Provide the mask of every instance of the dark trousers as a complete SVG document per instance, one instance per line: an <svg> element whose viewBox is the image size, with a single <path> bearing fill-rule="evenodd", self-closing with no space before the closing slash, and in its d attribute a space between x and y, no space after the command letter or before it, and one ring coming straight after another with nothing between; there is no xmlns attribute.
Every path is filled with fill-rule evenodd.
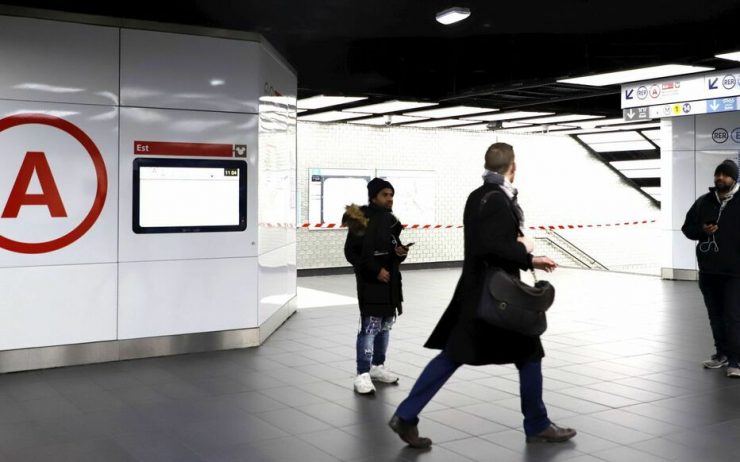
<svg viewBox="0 0 740 462"><path fill-rule="evenodd" d="M740 278L721 275L699 273L699 286L703 295L717 352L720 355L726 355L731 362L737 362L740 358Z"/></svg>
<svg viewBox="0 0 740 462"><path fill-rule="evenodd" d="M444 384L462 364L452 360L442 351L439 355L432 359L415 383L407 398L401 403L396 411L396 415L402 420L411 423L417 423L420 412L441 388ZM520 380L520 387L521 409L524 416L524 428L526 435L533 436L545 430L550 424L542 397L542 377L540 361L530 361L515 364L519 372Z"/></svg>

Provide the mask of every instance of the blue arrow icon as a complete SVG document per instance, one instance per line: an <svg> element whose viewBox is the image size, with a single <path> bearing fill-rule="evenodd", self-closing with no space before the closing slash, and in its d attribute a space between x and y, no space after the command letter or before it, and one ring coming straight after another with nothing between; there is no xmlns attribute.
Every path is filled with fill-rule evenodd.
<svg viewBox="0 0 740 462"><path fill-rule="evenodd" d="M717 89L717 86L718 78L714 78L712 81L711 78L708 82L708 90Z"/></svg>
<svg viewBox="0 0 740 462"><path fill-rule="evenodd" d="M629 100L633 99L633 95L634 89L630 89L625 91L625 99Z"/></svg>

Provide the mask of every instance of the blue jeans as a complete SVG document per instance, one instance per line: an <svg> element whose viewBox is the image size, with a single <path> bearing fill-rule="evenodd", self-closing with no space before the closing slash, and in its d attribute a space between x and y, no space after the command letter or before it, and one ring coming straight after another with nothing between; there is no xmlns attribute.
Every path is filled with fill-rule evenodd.
<svg viewBox="0 0 740 462"><path fill-rule="evenodd" d="M395 321L395 316L388 317L361 316L360 321L360 328L357 335L357 341L356 345L357 353L357 375L369 372L371 365L380 365L384 364L389 341L390 331Z"/></svg>
<svg viewBox="0 0 740 462"><path fill-rule="evenodd" d="M418 415L444 384L462 364L452 360L442 351L439 355L432 359L415 383L407 398L400 404L396 411L396 415L403 421L414 424L418 423ZM530 361L515 364L519 372L520 380L520 389L521 409L524 416L524 429L527 436L537 435L548 427L550 423L542 397L542 377L540 361Z"/></svg>

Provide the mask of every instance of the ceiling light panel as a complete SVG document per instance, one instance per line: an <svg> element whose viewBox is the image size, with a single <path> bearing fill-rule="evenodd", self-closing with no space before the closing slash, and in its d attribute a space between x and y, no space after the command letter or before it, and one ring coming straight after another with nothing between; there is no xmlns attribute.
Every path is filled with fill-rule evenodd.
<svg viewBox="0 0 740 462"><path fill-rule="evenodd" d="M657 130L648 130L642 131L642 134L651 140L656 142L661 140L661 133L659 129Z"/></svg>
<svg viewBox="0 0 740 462"><path fill-rule="evenodd" d="M357 97L331 96L320 95L297 100L297 108L302 109L311 110L338 105L345 104L367 99L366 97Z"/></svg>
<svg viewBox="0 0 740 462"><path fill-rule="evenodd" d="M635 141L644 141L644 139L641 135L634 131L629 131L625 132L617 132L598 134L584 135L578 136L579 139L588 144Z"/></svg>
<svg viewBox="0 0 740 462"><path fill-rule="evenodd" d="M740 61L740 50L735 52L719 54L715 55L715 57L722 59L736 61Z"/></svg>
<svg viewBox="0 0 740 462"><path fill-rule="evenodd" d="M531 125L533 126L528 126L513 128L504 129L504 131L511 133L546 133L559 132L559 131L571 129L572 127L549 126L541 125Z"/></svg>
<svg viewBox="0 0 740 462"><path fill-rule="evenodd" d="M496 114L480 115L462 118L466 120L483 121L512 120L521 118L532 117L545 116L555 114L551 112L541 112L519 111L514 112L505 112Z"/></svg>
<svg viewBox="0 0 740 462"><path fill-rule="evenodd" d="M441 118L454 117L478 113L496 111L499 109L465 106L455 106L453 107L449 107L430 109L431 110L416 111L412 113L406 113L404 115L434 118Z"/></svg>
<svg viewBox="0 0 740 462"><path fill-rule="evenodd" d="M349 121L348 123L370 125L390 125L414 121L418 121L425 120L425 118L417 117L413 117L401 115L397 115L389 115L383 116L373 117L366 119ZM389 123L387 117L391 117L390 121Z"/></svg>
<svg viewBox="0 0 740 462"><path fill-rule="evenodd" d="M648 150L652 150L656 149L655 146L646 140L642 141L623 142L611 143L603 143L591 145L590 146L595 152L610 152L625 151Z"/></svg>
<svg viewBox="0 0 740 462"><path fill-rule="evenodd" d="M431 120L423 122L414 123L408 124L403 125L408 126L428 128L446 127L464 124L467 122L456 119L438 119L436 120Z"/></svg>
<svg viewBox="0 0 740 462"><path fill-rule="evenodd" d="M559 83L567 83L591 86L602 86L668 77L695 73L714 70L712 67L690 66L686 65L669 64L667 65L655 66L601 74L558 80Z"/></svg>
<svg viewBox="0 0 740 462"><path fill-rule="evenodd" d="M374 104L347 109L347 111L372 114L382 114L384 113L401 111L437 105L439 103L433 103L419 102L394 100L386 102Z"/></svg>
<svg viewBox="0 0 740 462"><path fill-rule="evenodd" d="M613 167L621 171L627 170L644 169L660 169L661 165L661 159L639 159L637 160L617 161L609 162Z"/></svg>
<svg viewBox="0 0 740 462"><path fill-rule="evenodd" d="M302 115L298 117L299 122L300 121L333 122L356 118L365 116L365 114L351 113L339 111L329 111L320 113L308 115Z"/></svg>
<svg viewBox="0 0 740 462"><path fill-rule="evenodd" d="M545 117L532 119L527 119L526 122L531 123L553 123L573 121L590 119L605 118L605 116L592 115L580 114L569 114L567 115L562 115L549 117Z"/></svg>
<svg viewBox="0 0 740 462"><path fill-rule="evenodd" d="M454 7L441 11L436 14L436 21L444 25L449 25L454 23L459 22L469 17L471 13L470 9L462 7Z"/></svg>
<svg viewBox="0 0 740 462"><path fill-rule="evenodd" d="M660 128L660 122L653 122L655 123L639 124L621 125L610 127L606 127L613 130L628 130L641 129L645 129Z"/></svg>
<svg viewBox="0 0 740 462"><path fill-rule="evenodd" d="M621 118L611 118L613 119L608 119L594 120L578 122L574 123L574 124L583 128L590 128L606 126L613 125L618 125L623 124L634 123L634 121L628 120Z"/></svg>
<svg viewBox="0 0 740 462"><path fill-rule="evenodd" d="M660 169L635 169L633 170L620 170L621 173L627 177L632 179L639 178L660 178L661 174Z"/></svg>

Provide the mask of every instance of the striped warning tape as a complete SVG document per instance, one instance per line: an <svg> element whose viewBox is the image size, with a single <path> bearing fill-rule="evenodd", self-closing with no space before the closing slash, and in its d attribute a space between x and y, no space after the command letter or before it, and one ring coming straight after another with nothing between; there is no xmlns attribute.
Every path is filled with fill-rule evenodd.
<svg viewBox="0 0 740 462"><path fill-rule="evenodd" d="M658 221L654 219L650 220L645 220L627 221L614 223L594 224L579 224L557 225L547 225L529 226L528 229L533 230L560 230L573 229L592 228L615 227L639 225L655 223ZM463 225L424 224L403 224L404 229L440 229L463 228ZM341 224L333 223L303 223L299 228L310 229L336 229L345 228Z"/></svg>

